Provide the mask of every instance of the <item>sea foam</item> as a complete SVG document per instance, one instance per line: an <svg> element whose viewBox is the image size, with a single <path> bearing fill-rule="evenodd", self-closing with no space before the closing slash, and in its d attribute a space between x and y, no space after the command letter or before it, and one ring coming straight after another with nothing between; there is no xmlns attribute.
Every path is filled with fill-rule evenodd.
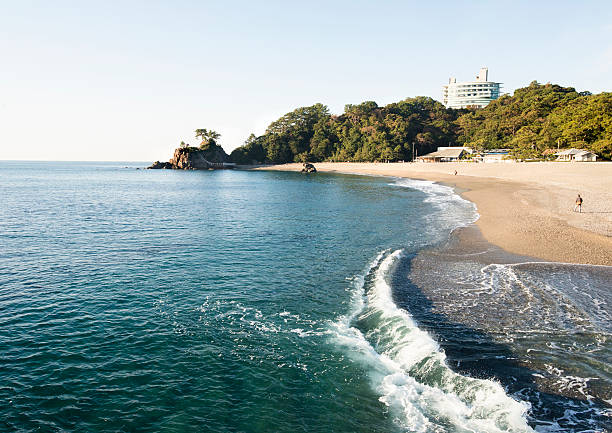
<svg viewBox="0 0 612 433"><path fill-rule="evenodd" d="M454 372L447 366L445 354L427 332L420 329L409 314L395 305L387 278L396 262L401 259L401 250L383 252L369 265L362 277L355 280L353 310L332 325L335 342L345 349L353 358L367 369L373 387L380 396L379 400L390 408L398 425L410 431L421 432L441 432L451 430L475 432L532 432L526 421L526 414L529 408L527 403L516 401L507 395L501 385L493 381L466 377Z"/></svg>
<svg viewBox="0 0 612 433"><path fill-rule="evenodd" d="M422 201L432 204L436 210L427 216L427 219L430 223L423 229L434 235L434 239L439 239L441 234L446 234L460 227L463 227L475 222L479 217L476 206L474 203L464 199L456 193L452 187L430 181L402 178L388 185L414 189L423 192L428 196Z"/></svg>

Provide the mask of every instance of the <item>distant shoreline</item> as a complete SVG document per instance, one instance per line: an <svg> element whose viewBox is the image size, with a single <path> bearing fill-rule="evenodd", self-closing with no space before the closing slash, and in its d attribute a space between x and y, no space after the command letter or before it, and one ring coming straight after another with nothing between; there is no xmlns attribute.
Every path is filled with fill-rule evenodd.
<svg viewBox="0 0 612 433"><path fill-rule="evenodd" d="M479 164L464 162L450 163L331 163L314 163L318 171L327 172L414 178L444 183L454 187L461 196L475 203L480 217L476 223L486 240L513 254L533 257L548 261L612 266L612 162L584 163L491 163ZM302 164L284 164L249 168L255 170L300 171ZM574 199L579 192L584 199L584 208L581 214L572 211Z"/></svg>

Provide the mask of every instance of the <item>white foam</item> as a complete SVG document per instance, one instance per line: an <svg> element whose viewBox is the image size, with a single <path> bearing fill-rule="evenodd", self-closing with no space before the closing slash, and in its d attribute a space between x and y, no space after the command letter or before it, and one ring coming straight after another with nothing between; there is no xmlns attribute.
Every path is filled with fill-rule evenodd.
<svg viewBox="0 0 612 433"><path fill-rule="evenodd" d="M453 372L446 364L445 354L434 340L424 331L420 329L409 314L394 304L390 287L386 280L388 273L401 254L399 250L390 254L382 252L369 267L365 275L356 281L354 299L361 298L361 302L353 302L353 311L333 324L334 337L337 344L347 349L348 354L365 366L368 370L373 387L380 395L380 401L387 405L395 415L397 424L408 430L418 432L447 431L449 426L454 430L474 432L529 432L533 431L527 424L525 415L530 405L515 400L508 396L500 385L493 381L469 378ZM373 273L372 278L366 289L366 276Z"/></svg>
<svg viewBox="0 0 612 433"><path fill-rule="evenodd" d="M246 306L235 300L212 300L207 296L203 303L195 309L203 314L199 318L200 322L208 323L214 320L216 322L222 321L228 324L230 329L236 329L246 327L256 331L262 334L275 334L284 331L281 327L264 316L263 312L253 307Z"/></svg>
<svg viewBox="0 0 612 433"><path fill-rule="evenodd" d="M288 331L291 333L297 334L299 337L304 338L314 336L320 336L329 333L329 331L327 330L320 331L318 330L305 330L301 328L295 328Z"/></svg>
<svg viewBox="0 0 612 433"><path fill-rule="evenodd" d="M452 187L440 184L430 181L403 178L390 185L410 188L424 192L428 197L423 201L434 205L435 211L426 217L430 223L428 230L439 241L441 231L449 233L458 228L463 227L475 222L479 217L475 204L459 196Z"/></svg>

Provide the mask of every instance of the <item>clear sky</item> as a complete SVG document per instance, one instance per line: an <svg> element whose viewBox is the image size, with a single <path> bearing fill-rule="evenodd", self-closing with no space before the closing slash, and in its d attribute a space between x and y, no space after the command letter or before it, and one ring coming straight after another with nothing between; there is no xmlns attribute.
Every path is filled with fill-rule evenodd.
<svg viewBox="0 0 612 433"><path fill-rule="evenodd" d="M197 128L213 129L222 134L220 142L227 152L242 144L251 132L262 134L269 123L294 108L320 102L339 115L345 104L374 100L380 105L423 94L441 100L441 87L452 75L460 81L472 79L483 65L489 67L489 80L504 82L504 91L511 93L532 81L551 82L597 93L612 90L612 1L288 1L56 1L0 0L0 159L166 161L181 140L194 144L193 131Z"/></svg>

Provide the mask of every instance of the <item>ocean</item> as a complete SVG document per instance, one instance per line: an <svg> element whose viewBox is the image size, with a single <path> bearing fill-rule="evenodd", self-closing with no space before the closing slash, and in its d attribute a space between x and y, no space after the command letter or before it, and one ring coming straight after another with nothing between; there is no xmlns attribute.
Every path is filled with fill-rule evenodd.
<svg viewBox="0 0 612 433"><path fill-rule="evenodd" d="M1 162L0 170L0 431L13 432L502 432L612 432L611 267L558 264L510 255L482 241L471 224L479 217L475 207L446 186L424 181L360 176L271 172L142 170L146 163Z"/></svg>

